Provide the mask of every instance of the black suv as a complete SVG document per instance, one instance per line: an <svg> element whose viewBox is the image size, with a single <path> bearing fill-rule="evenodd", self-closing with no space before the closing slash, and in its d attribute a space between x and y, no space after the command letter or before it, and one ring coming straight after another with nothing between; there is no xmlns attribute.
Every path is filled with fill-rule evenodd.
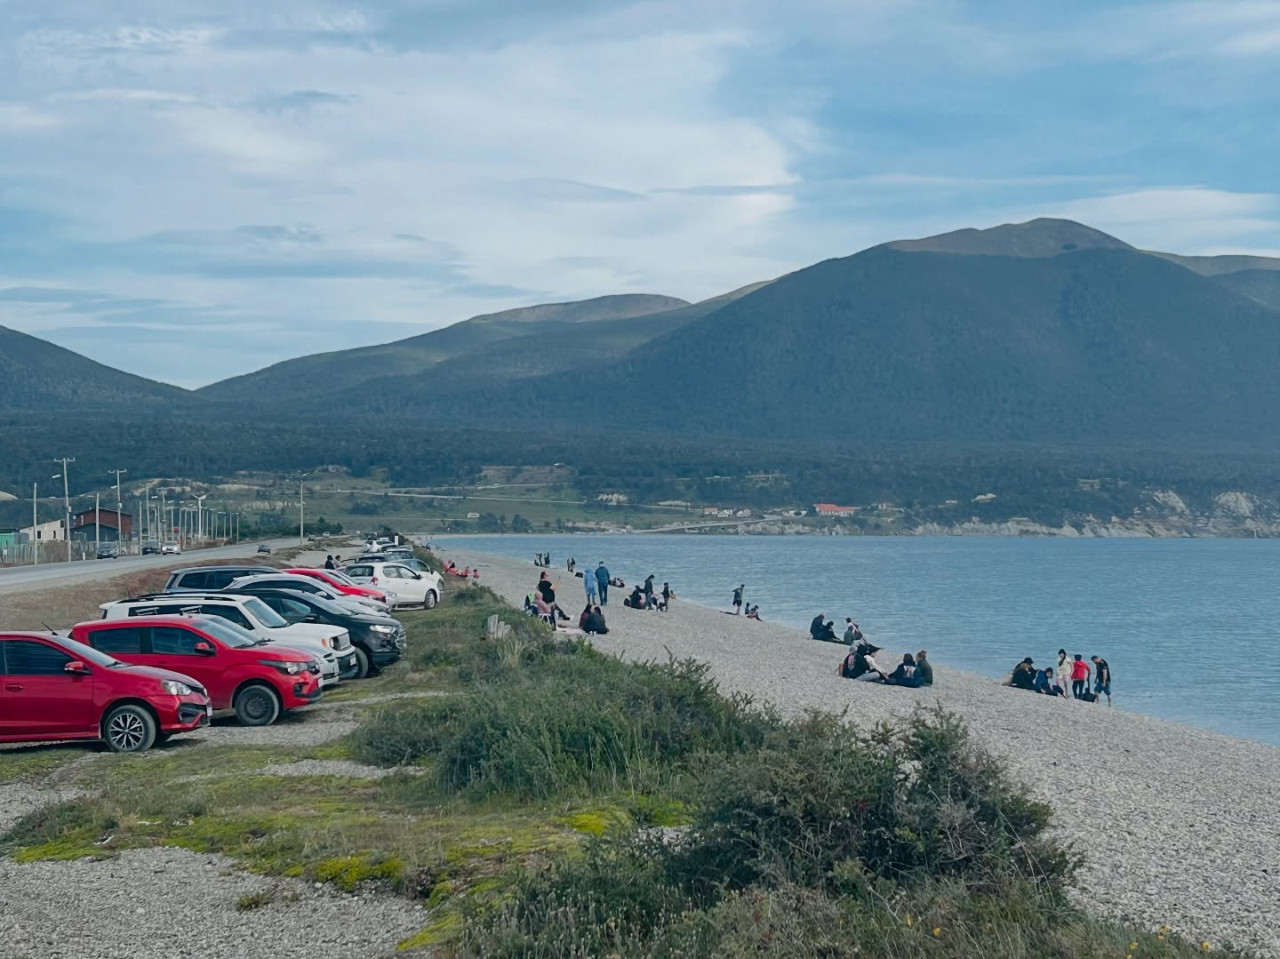
<svg viewBox="0 0 1280 959"><path fill-rule="evenodd" d="M392 617L371 612L367 614L354 613L322 596L306 592L279 588L257 587L250 590L234 590L258 598L290 623L319 623L342 627L348 631L352 644L356 647L359 670L354 678L360 678L391 665L400 659L405 648L405 632L401 623Z"/></svg>

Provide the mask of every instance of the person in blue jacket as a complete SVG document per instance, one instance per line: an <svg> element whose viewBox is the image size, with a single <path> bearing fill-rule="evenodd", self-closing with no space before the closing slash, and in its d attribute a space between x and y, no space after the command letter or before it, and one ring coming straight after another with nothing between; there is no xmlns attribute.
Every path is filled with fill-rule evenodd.
<svg viewBox="0 0 1280 959"><path fill-rule="evenodd" d="M602 560L595 571L595 573L600 599L601 605L607 605L607 596L610 579L610 573Z"/></svg>

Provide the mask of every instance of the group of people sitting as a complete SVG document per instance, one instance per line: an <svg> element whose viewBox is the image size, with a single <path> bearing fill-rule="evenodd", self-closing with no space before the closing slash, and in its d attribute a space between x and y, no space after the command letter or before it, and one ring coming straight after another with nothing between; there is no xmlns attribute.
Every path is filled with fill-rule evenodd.
<svg viewBox="0 0 1280 959"><path fill-rule="evenodd" d="M464 579L470 579L478 582L480 575L477 567L474 571L469 567L458 569L452 560L448 560L443 568L443 572Z"/></svg>
<svg viewBox="0 0 1280 959"><path fill-rule="evenodd" d="M579 627L584 633L604 635L609 632L604 615L600 606L593 606L588 602L579 618Z"/></svg>
<svg viewBox="0 0 1280 959"><path fill-rule="evenodd" d="M842 637L837 635L833 621L825 621L825 614L819 613L812 621L810 627L810 637L814 640L853 646L863 640L863 636L858 625L847 616L845 620L846 627Z"/></svg>
<svg viewBox="0 0 1280 959"><path fill-rule="evenodd" d="M669 584L664 582L661 592L655 592L654 581L654 575L650 574L645 580L643 584L635 586L630 594L623 601L624 606L636 609L654 609L664 612L668 611L670 601L675 595Z"/></svg>
<svg viewBox="0 0 1280 959"><path fill-rule="evenodd" d="M1056 668L1052 666L1037 670L1032 657L1026 657L1015 666L1007 682L1009 686L1055 697L1068 698L1089 702L1099 702L1105 694L1109 706L1111 702L1110 684L1111 678L1110 667L1106 660L1094 654L1088 663L1080 653L1070 658L1064 649L1059 649Z"/></svg>
<svg viewBox="0 0 1280 959"><path fill-rule="evenodd" d="M924 649L913 655L907 652L897 667L890 672L885 670L873 656L882 650L862 637L840 664L838 672L843 678L915 688L933 685L933 671Z"/></svg>

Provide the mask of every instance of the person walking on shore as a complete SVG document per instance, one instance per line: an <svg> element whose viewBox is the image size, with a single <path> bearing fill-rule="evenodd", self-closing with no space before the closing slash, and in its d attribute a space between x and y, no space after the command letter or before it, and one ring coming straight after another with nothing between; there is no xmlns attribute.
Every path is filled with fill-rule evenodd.
<svg viewBox="0 0 1280 959"><path fill-rule="evenodd" d="M1082 654L1075 654L1071 667L1072 691L1073 698L1081 700L1088 689L1091 672L1090 666L1084 662Z"/></svg>
<svg viewBox="0 0 1280 959"><path fill-rule="evenodd" d="M609 571L605 565L604 561L600 561L595 573L601 605L607 605L607 598L610 579Z"/></svg>
<svg viewBox="0 0 1280 959"><path fill-rule="evenodd" d="M643 591L645 599L645 609L656 607L656 603L654 597L654 574L649 574L645 580L643 586Z"/></svg>
<svg viewBox="0 0 1280 959"><path fill-rule="evenodd" d="M1095 655L1091 657L1094 667L1095 694L1099 703L1102 695L1106 695L1108 707L1112 705L1110 688L1111 678L1110 668L1107 660Z"/></svg>
<svg viewBox="0 0 1280 959"><path fill-rule="evenodd" d="M741 614L745 587L745 584L742 584L733 591L732 603L735 615Z"/></svg>

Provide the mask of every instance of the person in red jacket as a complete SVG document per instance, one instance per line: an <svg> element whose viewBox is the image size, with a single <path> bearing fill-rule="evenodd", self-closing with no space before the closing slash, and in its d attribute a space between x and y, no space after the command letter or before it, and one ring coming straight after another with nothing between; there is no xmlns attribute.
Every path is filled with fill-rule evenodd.
<svg viewBox="0 0 1280 959"><path fill-rule="evenodd" d="M1089 687L1089 681L1092 671L1088 663L1083 660L1082 654L1075 654L1071 667L1072 691L1074 698L1078 700L1083 699L1085 693Z"/></svg>

